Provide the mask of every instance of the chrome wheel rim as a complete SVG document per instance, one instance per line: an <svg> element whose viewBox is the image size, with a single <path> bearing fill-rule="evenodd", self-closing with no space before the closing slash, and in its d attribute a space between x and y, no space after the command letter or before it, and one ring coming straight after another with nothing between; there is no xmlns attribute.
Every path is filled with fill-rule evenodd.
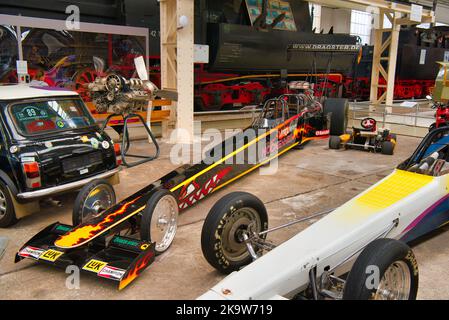
<svg viewBox="0 0 449 320"><path fill-rule="evenodd" d="M115 204L115 196L113 190L107 185L99 185L92 189L83 204L82 213L82 223L98 216L105 210Z"/></svg>
<svg viewBox="0 0 449 320"><path fill-rule="evenodd" d="M7 204L6 197L3 191L1 189L0 192L0 219L4 217L6 215L7 211Z"/></svg>
<svg viewBox="0 0 449 320"><path fill-rule="evenodd" d="M178 210L178 204L175 198L171 195L167 194L160 199L154 209L150 224L150 229L151 241L156 242L155 249L158 252L162 252L166 250L172 243L176 233L177 228Z"/></svg>
<svg viewBox="0 0 449 320"><path fill-rule="evenodd" d="M246 244L243 237L243 233L248 232L260 232L262 228L260 218L256 210L249 208L241 208L232 213L223 227L222 238L222 247L224 255L228 261L238 262L245 258L249 255ZM249 230L250 226L252 230Z"/></svg>
<svg viewBox="0 0 449 320"><path fill-rule="evenodd" d="M409 298L411 286L411 275L410 270L407 264L403 261L396 261L391 264L385 272L381 280L374 296L374 300L408 300Z"/></svg>

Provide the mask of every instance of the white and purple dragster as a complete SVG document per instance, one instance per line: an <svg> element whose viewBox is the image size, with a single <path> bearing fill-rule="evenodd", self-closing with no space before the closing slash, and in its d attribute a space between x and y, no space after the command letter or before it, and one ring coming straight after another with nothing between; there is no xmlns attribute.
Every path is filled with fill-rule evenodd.
<svg viewBox="0 0 449 320"><path fill-rule="evenodd" d="M418 291L418 269L415 257L407 243L448 223L449 219L449 126L431 131L423 140L411 157L402 163L389 175L368 189L336 209L304 218L293 223L321 216L325 216L278 247L264 239L268 233L292 224L269 229L266 209L261 201L248 193L238 192L229 194L217 202L207 217L202 232L202 250L207 261L218 270L229 275L199 298L202 299L387 299L391 300L415 299Z"/></svg>

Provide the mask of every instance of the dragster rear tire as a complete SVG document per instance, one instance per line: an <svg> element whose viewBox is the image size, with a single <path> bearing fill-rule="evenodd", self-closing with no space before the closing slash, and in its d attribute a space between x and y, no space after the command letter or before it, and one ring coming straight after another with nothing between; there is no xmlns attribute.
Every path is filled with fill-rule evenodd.
<svg viewBox="0 0 449 320"><path fill-rule="evenodd" d="M418 267L415 256L409 246L404 242L393 239L386 238L382 238L373 241L366 246L356 260L347 278L343 294L343 300L381 300L385 299L394 300L415 300L417 295L419 276ZM395 289L390 288L391 283L396 283Z"/></svg>
<svg viewBox="0 0 449 320"><path fill-rule="evenodd" d="M176 234L177 228L177 222L179 211L177 200L173 193L166 189L161 189L154 192L149 199L145 208L143 211L140 227L140 235L141 239L146 241L155 242L155 252L157 256L168 250L172 243Z"/></svg>
<svg viewBox="0 0 449 320"><path fill-rule="evenodd" d="M201 246L203 254L208 263L220 272L226 274L236 271L252 262L252 258L247 249L245 242L238 236L247 229L249 223L254 223L253 231L257 233L268 229L268 217L266 209L262 201L255 196L245 192L233 192L221 198L212 208L209 212L206 218L202 229L201 238ZM256 253L260 251L255 248ZM264 239L265 235L260 238Z"/></svg>
<svg viewBox="0 0 449 320"><path fill-rule="evenodd" d="M329 98L324 101L324 115L331 113L330 120L330 135L339 136L346 133L347 121L349 109L349 104L347 99L337 98Z"/></svg>

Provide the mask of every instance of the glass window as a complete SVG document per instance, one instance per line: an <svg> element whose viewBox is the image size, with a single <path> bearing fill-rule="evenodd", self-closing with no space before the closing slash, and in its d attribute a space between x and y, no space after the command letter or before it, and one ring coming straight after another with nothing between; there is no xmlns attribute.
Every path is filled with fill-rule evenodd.
<svg viewBox="0 0 449 320"><path fill-rule="evenodd" d="M355 10L352 10L351 15L351 19L350 34L355 36L359 36L362 40L362 44L370 44L371 42L372 17L372 13Z"/></svg>
<svg viewBox="0 0 449 320"><path fill-rule="evenodd" d="M95 124L93 119L79 100L71 99L62 99L58 100L47 100L34 102L13 104L10 109L13 120L19 132L25 135L33 135L56 132L64 130L85 128Z"/></svg>

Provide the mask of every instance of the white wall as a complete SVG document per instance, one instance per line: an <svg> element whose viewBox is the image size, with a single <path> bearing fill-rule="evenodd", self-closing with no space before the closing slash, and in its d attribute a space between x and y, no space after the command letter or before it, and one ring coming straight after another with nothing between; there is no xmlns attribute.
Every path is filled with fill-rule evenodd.
<svg viewBox="0 0 449 320"><path fill-rule="evenodd" d="M324 33L327 33L332 26L334 27L334 33L343 33L348 34L350 33L351 15L351 10L347 9L334 9L326 7L321 7L321 29L324 29Z"/></svg>

